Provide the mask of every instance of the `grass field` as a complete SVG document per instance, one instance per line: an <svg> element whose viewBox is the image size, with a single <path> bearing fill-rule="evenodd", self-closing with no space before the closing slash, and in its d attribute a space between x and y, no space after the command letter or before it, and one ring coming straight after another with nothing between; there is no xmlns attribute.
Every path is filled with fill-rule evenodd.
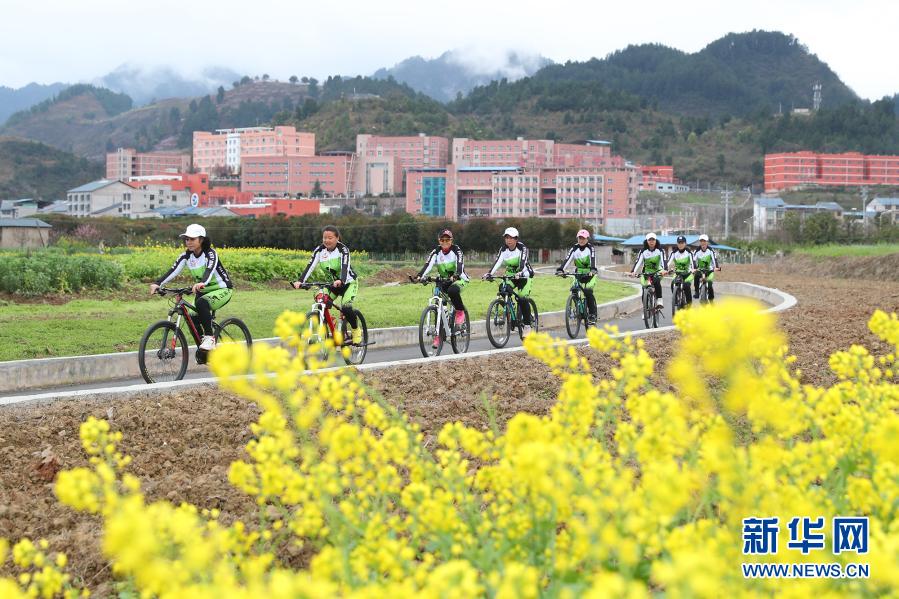
<svg viewBox="0 0 899 599"><path fill-rule="evenodd" d="M862 257L881 256L895 253L899 253L899 244L854 245L848 245L832 244L795 249L795 252L818 257L841 257L845 256L856 257Z"/></svg>
<svg viewBox="0 0 899 599"><path fill-rule="evenodd" d="M0 361L45 357L94 354L136 350L141 336L150 323L166 317L168 306L166 301L150 297L145 300L109 300L79 299L60 305L7 303L0 307ZM376 328L418 324L421 311L431 292L430 288L416 285L365 287L364 280L355 305L365 314L369 328ZM278 290L238 291L229 305L219 312L218 317L238 316L246 322L255 338L271 337L275 318L284 310L307 311L312 302L312 291ZM544 275L535 281L532 295L541 312L562 310L570 281ZM495 295L497 284L477 280L470 283L462 295L472 319L484 319L488 304ZM632 294L631 288L622 284L603 281L598 285L597 298L599 304Z"/></svg>

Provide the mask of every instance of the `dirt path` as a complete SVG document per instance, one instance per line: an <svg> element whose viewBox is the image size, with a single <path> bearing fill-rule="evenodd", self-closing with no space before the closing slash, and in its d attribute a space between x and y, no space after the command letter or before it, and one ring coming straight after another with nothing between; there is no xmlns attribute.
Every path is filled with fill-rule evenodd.
<svg viewBox="0 0 899 599"><path fill-rule="evenodd" d="M98 597L112 594L108 568L99 552L98 521L59 505L51 489L56 470L87 464L78 439L78 425L89 415L111 418L113 426L124 433L124 449L134 457L133 472L140 477L149 500L189 501L203 507L221 508L224 521L247 516L253 504L227 483L227 466L240 456L259 409L239 397L209 389L189 393L179 393L160 399L67 403L40 408L0 409L0 535L14 539L24 536L48 538L54 548L68 552L75 576L85 579ZM431 441L444 423L456 420L483 427L488 423L483 398L493 396L497 419L502 426L515 412L547 413L559 385L544 365L520 353L479 360L389 369L365 377L375 390L398 404L420 424ZM826 365L829 353L859 342L880 353L888 349L866 330L866 322L875 308L899 312L899 283L888 279L816 278L820 263L807 273L785 271L783 266L765 265L727 267L721 279L746 281L786 290L798 298L799 306L781 315L781 321L806 383L827 384L835 380ZM654 336L647 346L660 367L669 360L676 333ZM588 349L583 349L598 377L608 375L609 360Z"/></svg>

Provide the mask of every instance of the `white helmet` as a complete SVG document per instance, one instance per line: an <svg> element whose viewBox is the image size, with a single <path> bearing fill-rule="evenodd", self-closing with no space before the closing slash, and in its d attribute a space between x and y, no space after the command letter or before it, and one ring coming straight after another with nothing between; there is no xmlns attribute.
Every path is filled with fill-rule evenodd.
<svg viewBox="0 0 899 599"><path fill-rule="evenodd" d="M655 233L651 232L647 234L645 238L647 241L651 239L657 240Z"/></svg>
<svg viewBox="0 0 899 599"><path fill-rule="evenodd" d="M514 227L508 227L504 232L503 236L509 236L514 238L518 238L519 236L519 231Z"/></svg>
<svg viewBox="0 0 899 599"><path fill-rule="evenodd" d="M699 236L699 241L704 241L708 242L709 240L709 239L708 235L703 234Z"/></svg>

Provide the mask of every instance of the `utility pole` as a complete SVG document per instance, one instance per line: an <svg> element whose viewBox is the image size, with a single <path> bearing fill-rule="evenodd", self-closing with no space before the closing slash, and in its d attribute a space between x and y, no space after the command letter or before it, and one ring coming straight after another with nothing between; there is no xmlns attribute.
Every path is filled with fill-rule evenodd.
<svg viewBox="0 0 899 599"><path fill-rule="evenodd" d="M725 208L725 212L724 235L725 239L729 237L729 214L730 200L732 192L729 189L727 183L723 192L722 193L724 201Z"/></svg>
<svg viewBox="0 0 899 599"><path fill-rule="evenodd" d="M867 212L866 208L868 196L868 186L862 186L861 191L862 205L863 229L865 237L867 237L868 230L867 219Z"/></svg>

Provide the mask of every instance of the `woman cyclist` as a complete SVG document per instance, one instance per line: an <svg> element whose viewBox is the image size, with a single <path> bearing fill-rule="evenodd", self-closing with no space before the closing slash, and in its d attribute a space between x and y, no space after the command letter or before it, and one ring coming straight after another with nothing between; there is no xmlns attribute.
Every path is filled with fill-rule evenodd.
<svg viewBox="0 0 899 599"><path fill-rule="evenodd" d="M576 234L576 243L569 251L567 256L555 271L561 274L573 262L578 280L583 284L588 312L588 326L596 326L597 307L594 290L598 280L594 247L589 241L590 235L587 230L583 229Z"/></svg>
<svg viewBox="0 0 899 599"><path fill-rule="evenodd" d="M693 254L686 245L686 237L682 235L677 237L677 246L669 255L667 262L667 271L672 272L682 277L682 288L688 305L692 305L692 296L690 286L693 280L693 273L695 269L695 263Z"/></svg>
<svg viewBox="0 0 899 599"><path fill-rule="evenodd" d="M663 308L662 289L660 276L665 274L664 268L665 260L665 256L663 251L659 246L657 238L655 234L651 232L646 235L643 246L632 271L631 276L635 277L640 276L642 285L646 285L644 275L659 275L654 277L654 286L657 308Z"/></svg>
<svg viewBox="0 0 899 599"><path fill-rule="evenodd" d="M703 233L699 238L700 247L694 252L694 256L697 271L706 273L707 290L708 300L713 301L715 296L713 286L714 272L720 272L721 268L718 262L717 255L713 249L709 247L709 237ZM694 299L699 299L699 288L701 281L701 276L695 276L694 285L695 290Z"/></svg>
<svg viewBox="0 0 899 599"><path fill-rule="evenodd" d="M202 337L199 349L209 351L215 348L215 339L212 324L212 312L220 309L231 300L233 293L233 285L227 272L214 249L204 227L198 224L190 224L180 237L184 239L186 251L178 257L169 270L154 283L150 285L150 293L154 294L159 288L176 277L186 265L196 282L191 289L197 296L195 304Z"/></svg>
<svg viewBox="0 0 899 599"><path fill-rule="evenodd" d="M425 264L414 279L420 280L427 276L432 269L436 266L439 277L447 280L437 284L442 291L449 296L455 309L454 318L455 325L460 326L465 323L465 307L461 295L462 290L467 284L470 279L464 269L464 262L462 250L459 246L453 243L453 234L449 229L445 229L438 235L438 246L432 250ZM436 348L439 344L439 337L435 336L433 342Z"/></svg>
<svg viewBox="0 0 899 599"><path fill-rule="evenodd" d="M342 298L340 310L352 330L352 344L362 344L363 338L361 328L357 328L358 320L352 306L358 290L358 279L350 264L350 252L346 245L341 242L339 230L335 226L330 225L323 227L322 238L322 243L313 250L312 257L298 280L292 283L293 287L297 289L305 287L306 282L313 273L315 280L332 282L328 293L332 299Z"/></svg>
<svg viewBox="0 0 899 599"><path fill-rule="evenodd" d="M533 278L534 272L529 262L529 250L519 239L519 231L514 227L508 227L504 232L504 245L498 253L495 263L489 272L485 274L482 278L486 279L493 275L501 266L505 266L505 276L517 277L511 281L520 300L529 297L533 284ZM531 317L530 302L524 301L519 301L523 325L523 336L531 333Z"/></svg>

